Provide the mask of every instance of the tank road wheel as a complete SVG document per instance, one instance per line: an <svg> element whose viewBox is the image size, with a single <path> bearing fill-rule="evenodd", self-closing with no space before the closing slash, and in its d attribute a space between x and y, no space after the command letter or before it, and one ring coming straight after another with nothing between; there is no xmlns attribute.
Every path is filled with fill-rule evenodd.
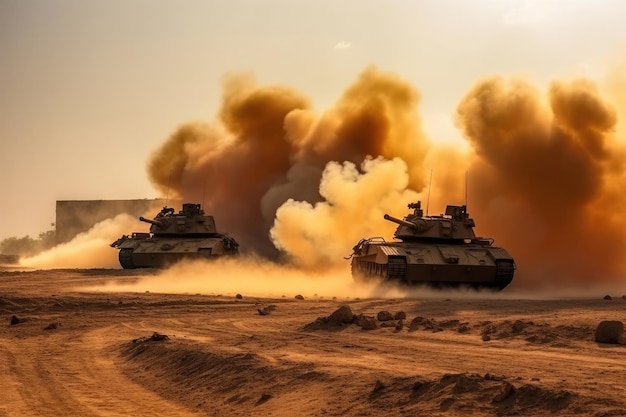
<svg viewBox="0 0 626 417"><path fill-rule="evenodd" d="M119 261L121 266L125 269L133 269L135 268L132 257L133 253L133 249L131 248L124 248L119 251Z"/></svg>
<svg viewBox="0 0 626 417"><path fill-rule="evenodd" d="M515 264L513 260L496 260L496 276L494 281L494 285L498 290L502 290L511 283L514 275L515 269Z"/></svg>

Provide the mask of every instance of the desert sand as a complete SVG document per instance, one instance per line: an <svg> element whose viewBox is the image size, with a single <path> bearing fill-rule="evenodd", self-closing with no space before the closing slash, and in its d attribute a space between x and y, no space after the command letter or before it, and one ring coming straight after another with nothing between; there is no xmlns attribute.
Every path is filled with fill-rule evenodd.
<svg viewBox="0 0 626 417"><path fill-rule="evenodd" d="M561 415L626 416L626 345L595 343L594 331L601 320L626 321L626 300L619 293L606 300L604 294L590 293L587 297L533 298L465 296L453 291L392 298L378 298L286 293L271 299L247 296L245 286L237 293L189 293L183 294L104 290L108 284L126 285L157 278L158 271L130 271L110 269L87 269L19 271L0 269L0 311L4 321L0 329L0 416L391 416L402 415L427 416ZM349 323L334 314L341 306L361 319ZM378 314L386 310L395 320L381 321ZM363 322L374 323L377 328L365 331Z"/></svg>

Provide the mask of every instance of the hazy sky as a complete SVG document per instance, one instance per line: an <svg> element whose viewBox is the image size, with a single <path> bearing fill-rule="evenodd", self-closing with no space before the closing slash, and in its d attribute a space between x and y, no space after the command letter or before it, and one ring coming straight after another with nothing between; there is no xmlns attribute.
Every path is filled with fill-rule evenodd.
<svg viewBox="0 0 626 417"><path fill-rule="evenodd" d="M457 104L478 79L497 74L523 76L543 87L553 78L601 77L626 49L626 0L545 0L529 1L487 0L446 1L438 0L343 0L306 2L290 0L229 1L111 0L0 0L0 193L2 200L0 239L11 236L38 235L54 222L56 200L150 198L159 197L148 181L145 168L150 153L182 123L195 120L211 121L220 102L222 76L235 72L253 72L260 84L284 84L309 96L318 111L330 106L365 67L372 65L399 75L413 84L422 94L421 114L428 134L433 140L456 141L461 137L450 121Z"/></svg>

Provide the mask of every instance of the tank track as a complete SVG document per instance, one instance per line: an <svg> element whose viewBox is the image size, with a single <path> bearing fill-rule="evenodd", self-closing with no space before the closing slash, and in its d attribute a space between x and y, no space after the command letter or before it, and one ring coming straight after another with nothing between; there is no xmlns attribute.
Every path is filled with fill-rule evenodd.
<svg viewBox="0 0 626 417"><path fill-rule="evenodd" d="M124 248L119 251L119 261L121 266L125 269L133 269L135 268L132 257L133 257L133 249L131 248Z"/></svg>
<svg viewBox="0 0 626 417"><path fill-rule="evenodd" d="M494 284L496 288L503 289L510 284L513 278L515 270L515 264L513 260L496 260L496 275L494 280Z"/></svg>
<svg viewBox="0 0 626 417"><path fill-rule="evenodd" d="M405 279L407 266L406 263L406 259L402 257L388 257L388 264L381 264L371 261L353 261L352 266L352 272L353 276L359 276L366 279L399 280L402 281Z"/></svg>

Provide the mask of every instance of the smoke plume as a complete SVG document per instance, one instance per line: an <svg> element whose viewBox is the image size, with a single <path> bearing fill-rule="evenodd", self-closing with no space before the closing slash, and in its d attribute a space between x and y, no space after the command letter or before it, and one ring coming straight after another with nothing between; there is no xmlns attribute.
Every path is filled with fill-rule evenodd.
<svg viewBox="0 0 626 417"><path fill-rule="evenodd" d="M329 163L324 171L320 186L320 194L325 200L314 205L307 202L298 202L290 199L278 209L274 226L270 232L276 247L289 254L292 261L301 266L316 267L336 264L338 259L337 254L344 252L364 236L390 236L393 232L395 225L382 219L385 212L405 212L407 203L416 200L417 194L407 188L409 179L406 163L397 157L390 161L379 158L375 160L367 158L361 166L362 175L353 163L347 161L342 165L335 162Z"/></svg>
<svg viewBox="0 0 626 417"><path fill-rule="evenodd" d="M595 85L585 80L552 83L545 96L524 81L495 78L480 82L472 88L458 106L458 124L476 152L470 171L471 208L480 228L493 235L514 255L519 266L519 285L530 286L546 283L553 285L573 284L580 285L620 280L624 273L623 253L626 248L626 221L623 216L625 206L623 148L615 138L616 112L600 95Z"/></svg>
<svg viewBox="0 0 626 417"><path fill-rule="evenodd" d="M391 158L399 156L408 164L408 182L413 189L421 189L424 184L422 164L427 148L417 110L419 95L413 87L395 76L370 68L363 72L338 100L335 106L320 115L313 112L308 101L302 94L286 87L258 87L247 77L233 77L227 80L218 121L213 124L188 124L181 127L153 154L148 163L149 176L158 189L183 200L204 201L205 212L215 215L218 229L232 234L242 246L265 256L276 255L276 250L268 238L278 208L290 199L314 203L320 201L319 185L325 165L330 161L347 162L359 166L367 156ZM363 196L354 196L355 202Z"/></svg>
<svg viewBox="0 0 626 417"><path fill-rule="evenodd" d="M496 245L505 247L515 258L519 268L513 286L529 290L544 284L556 287L571 284L580 287L621 282L626 269L622 254L626 248L625 199L626 178L623 143L616 139L617 112L591 81L554 82L545 93L522 80L494 78L478 82L459 103L456 114L457 125L472 147L469 153L430 143L422 130L418 109L420 97L416 89L397 77L370 67L341 95L334 106L317 114L304 95L286 87L260 87L247 77L233 77L226 81L220 112L215 123L190 123L181 127L151 155L147 170L158 189L184 201L204 202L205 210L216 217L218 228L233 235L245 248L266 256L276 256L278 249L297 265L317 268L338 262L361 237L382 236L390 239L395 226L381 219L385 211L401 218L408 202L426 198L425 187L432 171L431 215L448 204L462 204L467 173L470 213L477 221L477 234L496 238Z"/></svg>

